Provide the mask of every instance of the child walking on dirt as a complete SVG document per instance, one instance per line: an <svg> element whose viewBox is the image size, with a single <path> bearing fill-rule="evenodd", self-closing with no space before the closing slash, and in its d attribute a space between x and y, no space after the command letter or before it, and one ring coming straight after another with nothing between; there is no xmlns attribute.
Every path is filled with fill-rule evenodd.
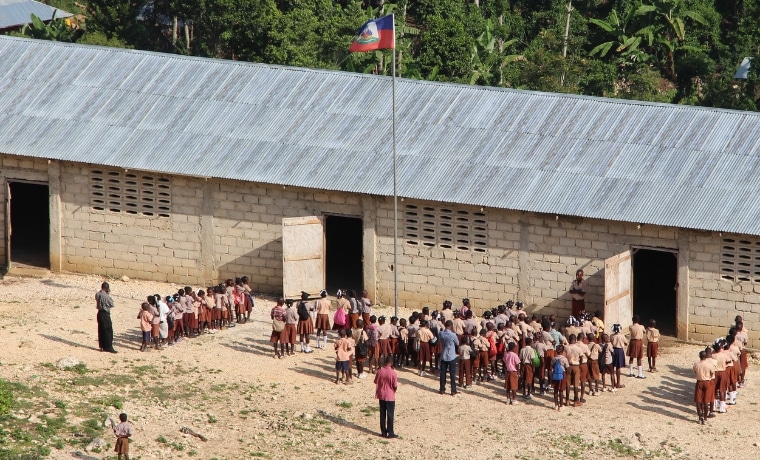
<svg viewBox="0 0 760 460"><path fill-rule="evenodd" d="M658 355L658 352L660 333L656 326L656 321L652 318L646 331L647 347L647 357L649 369L649 372L657 372L656 363L656 359Z"/></svg>
<svg viewBox="0 0 760 460"><path fill-rule="evenodd" d="M120 423L113 428L114 435L117 437L114 451L118 454L118 460L129 460L129 439L132 435L132 430L131 425L127 420L127 414L122 412L119 416Z"/></svg>

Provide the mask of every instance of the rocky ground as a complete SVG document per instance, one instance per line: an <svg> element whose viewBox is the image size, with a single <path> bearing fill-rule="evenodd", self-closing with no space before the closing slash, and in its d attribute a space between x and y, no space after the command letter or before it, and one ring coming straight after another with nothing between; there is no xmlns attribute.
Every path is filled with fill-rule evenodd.
<svg viewBox="0 0 760 460"><path fill-rule="evenodd" d="M100 353L98 347L93 296L103 279L94 276L52 275L45 278L5 278L0 284L0 409L12 394L10 413L0 417L0 459L35 458L113 458L113 436L103 423L124 411L130 416L135 432L131 447L132 459L349 458L429 459L434 458L674 458L695 459L752 458L760 454L757 366L749 368L747 387L740 393L738 405L703 426L697 424L692 402L693 380L691 367L700 346L664 340L658 372L643 380L624 377L625 390L593 397L582 408L553 412L551 399L541 396L514 406L506 406L501 381L464 390L458 397L440 396L436 379L400 370L396 422L400 440L379 438L377 409L371 377L349 386L333 384L334 352L326 351L274 360L269 343L271 299L258 298L252 322L214 335L204 335L163 351L139 352L138 306L146 294L175 292L179 286L151 282L110 280L116 308L112 311L118 354ZM62 370L57 363L66 357L80 363ZM185 427L206 437L206 441L180 431Z"/></svg>

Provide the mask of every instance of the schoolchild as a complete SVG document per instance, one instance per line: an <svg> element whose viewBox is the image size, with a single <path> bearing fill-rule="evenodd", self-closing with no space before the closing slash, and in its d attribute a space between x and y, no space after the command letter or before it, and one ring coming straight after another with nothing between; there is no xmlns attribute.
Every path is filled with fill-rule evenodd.
<svg viewBox="0 0 760 460"><path fill-rule="evenodd" d="M175 325L174 332L174 339L175 343L182 343L184 340L184 306L179 302L177 293L172 298L171 307Z"/></svg>
<svg viewBox="0 0 760 460"><path fill-rule="evenodd" d="M713 343L713 352L712 357L715 361L716 368L715 375L715 381L716 399L714 403L713 410L719 413L726 413L726 399L728 388L727 365L731 360L730 356L725 348L726 344L725 339L719 338Z"/></svg>
<svg viewBox="0 0 760 460"><path fill-rule="evenodd" d="M731 363L727 365L727 372L729 372L729 378L728 405L735 405L738 392L738 383L740 372L740 351L738 347L735 343L736 339L734 335L730 334L726 336L726 349L731 359Z"/></svg>
<svg viewBox="0 0 760 460"><path fill-rule="evenodd" d="M384 362L386 356L392 356L392 350L390 344L391 325L386 323L386 319L385 316L380 316L378 319L378 324L377 330L378 334L379 362Z"/></svg>
<svg viewBox="0 0 760 460"><path fill-rule="evenodd" d="M119 416L120 423L113 427L113 433L117 437L114 450L117 454L119 460L129 460L129 440L133 433L131 424L128 422L126 413L121 413Z"/></svg>
<svg viewBox="0 0 760 460"><path fill-rule="evenodd" d="M372 301L369 299L369 295L367 290L363 290L361 297L359 300L360 307L362 319L364 320L364 324L368 327L371 322L370 320L372 308L371 310Z"/></svg>
<svg viewBox="0 0 760 460"><path fill-rule="evenodd" d="M391 353L394 357L394 366L395 364L395 357L397 352L399 339L400 333L399 335L398 317L394 316L390 318L390 335L389 339L390 343L390 349Z"/></svg>
<svg viewBox="0 0 760 460"><path fill-rule="evenodd" d="M299 336L300 347L302 353L309 353L314 352L310 346L310 335L314 333L314 327L310 313L316 309L308 300L309 296L307 292L301 292L301 300L300 300L297 307L298 320L297 332Z"/></svg>
<svg viewBox="0 0 760 460"><path fill-rule="evenodd" d="M330 328L329 316L331 309L331 302L326 298L328 294L326 290L320 290L320 299L317 300L315 305L316 313L316 323L315 327L316 331L316 341L317 339L316 347L322 349L327 349L327 332Z"/></svg>
<svg viewBox="0 0 760 460"><path fill-rule="evenodd" d="M632 319L632 323L629 327L630 337L630 341L628 346L629 364L629 376L642 379L646 378L643 373L643 368L642 364L643 358L643 340L645 332L645 329L643 325L639 324L640 320L639 315L634 315ZM633 363L634 359L636 360L638 369L638 376L634 372L634 367Z"/></svg>
<svg viewBox="0 0 760 460"><path fill-rule="evenodd" d="M600 355L600 366L602 382L602 391L609 391L613 392L616 391L616 383L614 367L613 368L614 357L613 348L608 334L603 333L601 337L602 347ZM610 375L610 388L606 388L606 375Z"/></svg>
<svg viewBox="0 0 760 460"><path fill-rule="evenodd" d="M336 363L335 367L336 371L336 378L334 383L338 385L342 375L344 384L348 384L352 383L351 374L351 370L349 366L349 358L352 350L350 341L347 338L345 328L338 331L339 337L337 341L335 342L334 347L336 354Z"/></svg>
<svg viewBox="0 0 760 460"><path fill-rule="evenodd" d="M508 404L513 405L519 385L519 374L521 366L520 358L515 351L518 345L514 342L510 342L507 346L507 350L504 355L503 359L505 367L505 379L504 386L508 400Z"/></svg>
<svg viewBox="0 0 760 460"><path fill-rule="evenodd" d="M612 328L613 335L609 338L613 348L613 359L612 363L616 376L616 389L625 388L620 379L621 373L621 368L625 366L625 355L624 350L627 345L628 347L628 342L622 332L622 326L619 324L614 324Z"/></svg>
<svg viewBox="0 0 760 460"><path fill-rule="evenodd" d="M473 352L472 348L470 345L469 335L460 337L459 356L459 379L458 383L461 388L466 389L472 384L472 375L471 360Z"/></svg>
<svg viewBox="0 0 760 460"><path fill-rule="evenodd" d="M428 375L425 370L429 361L432 368L432 357L430 343L434 336L428 327L428 322L425 320L421 320L419 329L417 332L417 337L419 341L419 346L420 346L418 355L419 363L419 376L426 376Z"/></svg>
<svg viewBox="0 0 760 460"><path fill-rule="evenodd" d="M536 352L532 346L532 336L527 336L524 340L525 346L520 350L519 354L521 365L521 378L523 390L523 397L530 400L534 390L534 357Z"/></svg>
<svg viewBox="0 0 760 460"><path fill-rule="evenodd" d="M364 371L364 364L367 358L369 352L367 342L368 336L364 328L363 319L357 319L356 328L351 329L352 337L356 345L355 352L355 360L357 371L357 377L360 379L364 379L367 375Z"/></svg>
<svg viewBox="0 0 760 460"><path fill-rule="evenodd" d="M544 385L547 367L546 364L546 355L550 348L553 352L551 345L548 346L541 338L541 334L536 332L532 345L539 359L539 364L535 375L538 377L540 394L545 394L545 389Z"/></svg>
<svg viewBox="0 0 760 460"><path fill-rule="evenodd" d="M408 350L409 338L409 333L407 327L407 321L405 318L401 318L399 322L398 333L398 342L394 356L395 360L395 367L402 368L409 365L409 354Z"/></svg>
<svg viewBox="0 0 760 460"><path fill-rule="evenodd" d="M349 316L351 307L350 303L344 296L343 291L339 289L336 293L337 302L336 311L333 320L333 330L347 329L351 327Z"/></svg>
<svg viewBox="0 0 760 460"><path fill-rule="evenodd" d="M595 333L589 333L587 336L589 353L588 358L588 376L587 380L589 392L593 397L599 394L600 366L599 362L600 360L600 355L602 348L596 341Z"/></svg>
<svg viewBox="0 0 760 460"><path fill-rule="evenodd" d="M660 334L659 330L656 327L656 320L650 319L648 328L646 329L647 349L647 357L649 369L649 372L657 372L656 361L658 355Z"/></svg>
<svg viewBox="0 0 760 460"><path fill-rule="evenodd" d="M358 320L361 316L361 307L359 302L356 298L356 293L351 289L348 293L349 298L348 301L350 306L349 311L349 316L350 326L352 330L356 329Z"/></svg>
<svg viewBox="0 0 760 460"><path fill-rule="evenodd" d="M377 321L377 317L374 315L370 315L370 324L365 327L368 338L367 340L368 352L367 360L370 373L374 373L380 368L379 353L379 342L378 344L379 335Z"/></svg>
<svg viewBox="0 0 760 460"><path fill-rule="evenodd" d="M565 349L564 345L561 344L557 345L555 355L551 362L551 376L555 408L559 412L562 406L567 404L567 399L563 399L563 395L566 390L567 381L566 378L570 365L564 353Z"/></svg>
<svg viewBox="0 0 760 460"><path fill-rule="evenodd" d="M150 344L152 340L151 338L152 324L153 314L151 313L150 306L146 301L141 304L141 309L138 314L136 318L140 320L140 326L142 334L142 344L140 350L142 352L147 351Z"/></svg>
<svg viewBox="0 0 760 460"><path fill-rule="evenodd" d="M292 300L287 300L286 303L287 307L285 311L285 326L281 335L281 340L285 345L286 354L291 357L295 352L295 344L297 332L298 316L297 310L294 306Z"/></svg>
<svg viewBox="0 0 760 460"><path fill-rule="evenodd" d="M285 298L279 298L275 306L270 310L270 317L272 321L273 329L270 337L270 341L273 345L274 353L274 358L282 359L285 354L284 344L285 342L284 338L285 318L286 311L285 306ZM278 353L278 342L280 346L280 349Z"/></svg>
<svg viewBox="0 0 760 460"><path fill-rule="evenodd" d="M489 377L488 372L488 367L489 359L488 355L490 347L490 343L486 337L486 329L481 329L477 337L473 342L473 347L477 352L476 359L474 363L474 367L477 367L477 378L476 383L480 384Z"/></svg>
<svg viewBox="0 0 760 460"><path fill-rule="evenodd" d="M700 424L705 425L708 416L709 408L713 404L715 390L714 387L714 378L715 366L709 361L707 352L703 350L699 354L699 360L693 366L693 370L695 374L697 382L695 387L694 400Z"/></svg>

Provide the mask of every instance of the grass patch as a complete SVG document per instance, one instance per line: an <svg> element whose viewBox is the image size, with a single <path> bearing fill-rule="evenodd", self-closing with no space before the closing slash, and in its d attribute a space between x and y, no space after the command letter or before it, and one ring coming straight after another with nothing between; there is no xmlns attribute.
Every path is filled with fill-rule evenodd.
<svg viewBox="0 0 760 460"><path fill-rule="evenodd" d="M361 414L362 413L366 416L372 416L374 413L379 412L379 408L375 406L368 406L360 410Z"/></svg>
<svg viewBox="0 0 760 460"><path fill-rule="evenodd" d="M90 400L91 403L100 405L106 407L113 407L120 410L123 408L123 401L120 397L116 396L111 396L107 397L99 398Z"/></svg>
<svg viewBox="0 0 760 460"><path fill-rule="evenodd" d="M354 406L353 405L351 402L343 401L337 404L340 408L348 409Z"/></svg>

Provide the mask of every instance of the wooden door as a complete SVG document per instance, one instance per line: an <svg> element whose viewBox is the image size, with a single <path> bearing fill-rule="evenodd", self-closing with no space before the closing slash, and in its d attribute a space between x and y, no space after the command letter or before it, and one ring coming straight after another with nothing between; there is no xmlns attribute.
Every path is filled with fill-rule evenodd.
<svg viewBox="0 0 760 460"><path fill-rule="evenodd" d="M4 243L5 247L5 257L4 264L6 272L10 270L11 266L11 235L12 231L11 218L11 195L10 182L6 182L5 187L5 239Z"/></svg>
<svg viewBox="0 0 760 460"><path fill-rule="evenodd" d="M605 287L604 320L607 332L610 332L613 324L620 324L624 331L631 323L633 312L633 307L631 294L632 278L631 251L626 251L605 260Z"/></svg>
<svg viewBox="0 0 760 460"><path fill-rule="evenodd" d="M283 292L285 298L300 298L301 291L305 291L315 297L325 285L325 241L323 219L317 216L282 218L283 275Z"/></svg>

